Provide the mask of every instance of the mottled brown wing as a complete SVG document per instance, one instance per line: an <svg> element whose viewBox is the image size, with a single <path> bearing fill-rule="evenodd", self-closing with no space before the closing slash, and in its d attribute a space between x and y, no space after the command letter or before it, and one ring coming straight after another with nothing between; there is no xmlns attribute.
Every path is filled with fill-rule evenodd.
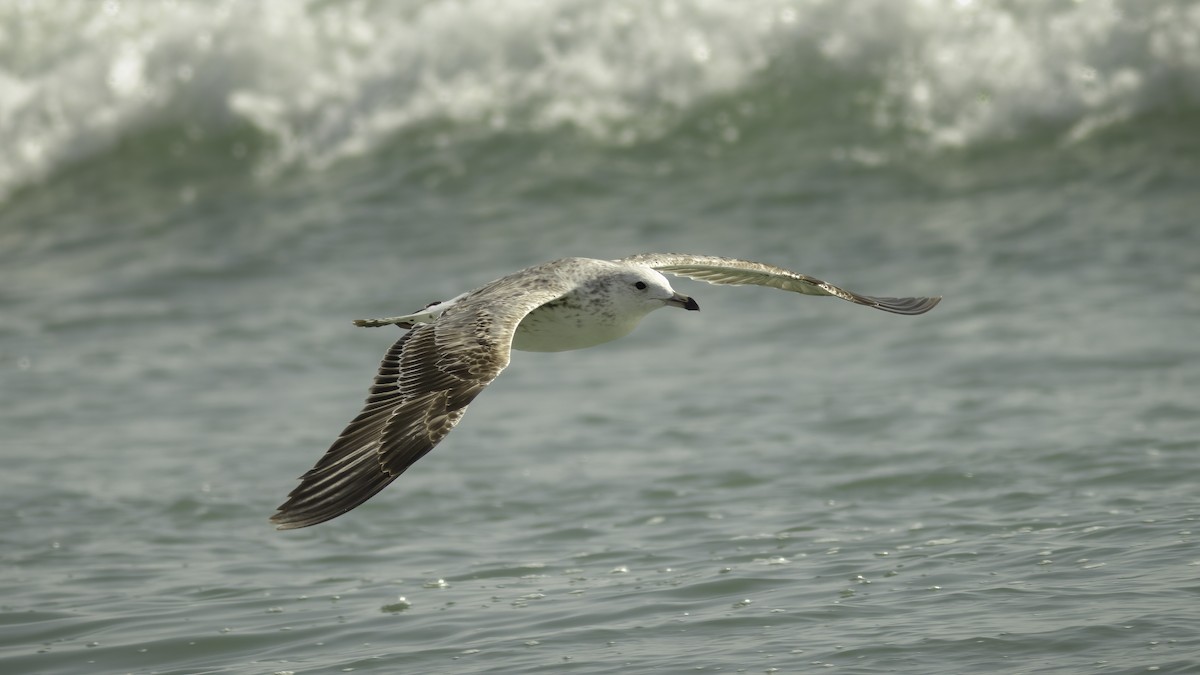
<svg viewBox="0 0 1200 675"><path fill-rule="evenodd" d="M461 419L469 403L508 365L514 331L524 316L537 307L564 294L570 287L555 275L536 275L536 284L520 273L497 280L471 293L431 323L418 324L400 338L386 353L362 411L346 428L316 465L301 477L301 482L271 519L280 530L306 527L340 516L367 501L438 444Z"/></svg>
<svg viewBox="0 0 1200 675"><path fill-rule="evenodd" d="M863 295L846 290L815 278L763 263L720 257L669 253L665 254L641 254L619 259L622 263L643 265L665 273L701 280L715 284L742 285L759 285L813 296L833 296L859 304L898 314L915 315L927 312L940 302L941 297L878 297Z"/></svg>

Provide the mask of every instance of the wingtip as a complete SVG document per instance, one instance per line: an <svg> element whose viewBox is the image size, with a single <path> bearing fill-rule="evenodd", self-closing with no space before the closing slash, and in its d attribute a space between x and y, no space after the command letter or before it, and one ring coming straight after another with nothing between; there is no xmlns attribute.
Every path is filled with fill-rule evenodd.
<svg viewBox="0 0 1200 675"><path fill-rule="evenodd" d="M323 522L330 519L329 517L298 517L285 511L280 510L269 518L269 522L273 524L275 529L279 531L297 529L303 528Z"/></svg>
<svg viewBox="0 0 1200 675"><path fill-rule="evenodd" d="M282 530L293 529L301 526L289 521L285 512L281 509L269 517L268 521L273 525L276 530Z"/></svg>
<svg viewBox="0 0 1200 675"><path fill-rule="evenodd" d="M873 297L867 296L873 306L884 311L902 315L919 315L928 312L941 302L943 296L917 297L891 298Z"/></svg>

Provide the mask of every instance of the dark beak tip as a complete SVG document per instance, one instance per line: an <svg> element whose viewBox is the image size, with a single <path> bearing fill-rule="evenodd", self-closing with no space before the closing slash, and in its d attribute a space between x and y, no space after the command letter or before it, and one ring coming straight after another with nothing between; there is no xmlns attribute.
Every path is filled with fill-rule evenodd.
<svg viewBox="0 0 1200 675"><path fill-rule="evenodd" d="M698 311L700 308L698 304L694 298L688 297L686 302L683 307L684 309L692 311Z"/></svg>

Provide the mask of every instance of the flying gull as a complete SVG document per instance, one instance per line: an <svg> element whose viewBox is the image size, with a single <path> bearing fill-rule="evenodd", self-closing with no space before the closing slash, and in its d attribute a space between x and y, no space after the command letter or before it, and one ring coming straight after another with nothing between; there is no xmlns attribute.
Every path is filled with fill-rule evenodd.
<svg viewBox="0 0 1200 675"><path fill-rule="evenodd" d="M271 518L279 530L306 527L343 515L371 498L437 445L461 419L469 403L508 366L511 350L551 352L586 348L619 338L629 333L647 313L666 306L698 311L697 301L674 290L662 272L717 284L766 286L813 296L831 296L896 314L922 315L938 304L940 297L873 297L850 292L817 279L763 263L719 257L676 254L642 254L611 261L583 258L564 258L521 270L447 301L434 303L413 314L355 321L358 326L397 325L407 330L386 353L362 411L346 428Z"/></svg>

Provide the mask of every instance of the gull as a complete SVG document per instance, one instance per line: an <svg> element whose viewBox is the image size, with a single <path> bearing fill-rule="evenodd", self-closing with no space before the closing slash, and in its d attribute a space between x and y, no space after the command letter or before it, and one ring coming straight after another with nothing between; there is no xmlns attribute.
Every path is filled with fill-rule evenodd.
<svg viewBox="0 0 1200 675"><path fill-rule="evenodd" d="M900 315L921 315L937 305L941 297L875 297L854 293L820 280L771 265L724 257L678 254L639 254L611 261L585 258L565 258L530 267L443 302L436 302L413 314L355 321L356 325L370 327L396 325L407 330L385 354L364 407L270 518L278 529L303 528L333 519L366 502L436 446L462 418L469 403L509 365L511 350L550 352L583 349L625 336L649 313L664 306L698 311L697 301L674 290L662 273L702 280L713 284L765 286L812 296L830 296Z"/></svg>

